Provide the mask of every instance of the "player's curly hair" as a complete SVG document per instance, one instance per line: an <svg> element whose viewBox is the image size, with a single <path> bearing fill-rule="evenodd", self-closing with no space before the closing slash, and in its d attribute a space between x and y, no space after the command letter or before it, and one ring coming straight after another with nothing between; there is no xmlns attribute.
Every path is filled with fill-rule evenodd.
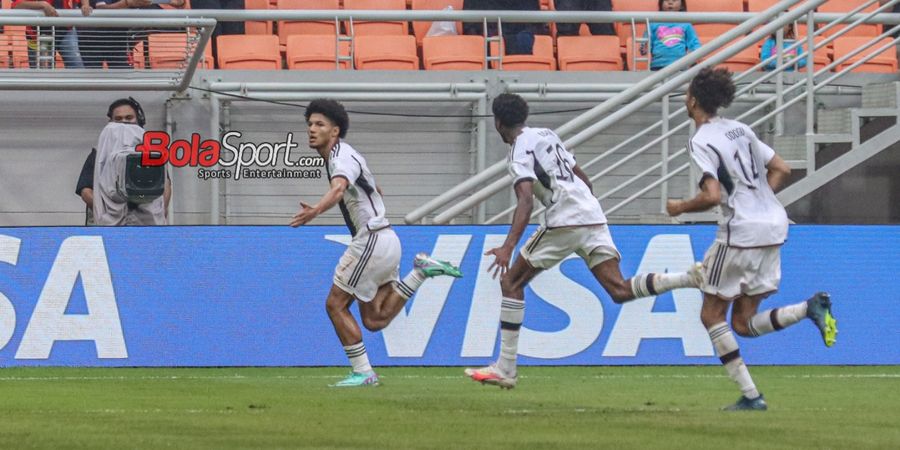
<svg viewBox="0 0 900 450"><path fill-rule="evenodd" d="M719 108L726 108L731 104L734 99L735 93L735 86L732 80L732 74L727 68L704 68L697 74L691 82L689 87L689 91L692 97L696 99L700 106L707 114L715 115Z"/></svg>
<svg viewBox="0 0 900 450"><path fill-rule="evenodd" d="M681 0L681 6L680 11L686 11L687 9L686 5L687 1L688 0ZM658 3L658 10L662 11L663 1L665 0L659 0Z"/></svg>
<svg viewBox="0 0 900 450"><path fill-rule="evenodd" d="M529 111L528 105L522 97L515 94L505 93L497 96L492 103L492 111L495 118L499 120L500 124L505 127L513 127L523 125L528 117Z"/></svg>
<svg viewBox="0 0 900 450"><path fill-rule="evenodd" d="M349 128L349 117L344 107L340 102L330 99L316 99L309 103L306 109L304 117L308 121L311 115L316 113L321 114L327 118L339 128L339 138L345 138Z"/></svg>

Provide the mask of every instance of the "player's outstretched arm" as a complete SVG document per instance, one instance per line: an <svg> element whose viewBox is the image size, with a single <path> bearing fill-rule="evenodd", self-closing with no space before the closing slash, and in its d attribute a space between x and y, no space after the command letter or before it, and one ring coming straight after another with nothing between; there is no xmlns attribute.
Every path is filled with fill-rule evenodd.
<svg viewBox="0 0 900 450"><path fill-rule="evenodd" d="M331 187L328 192L324 195L316 205L311 206L302 202L300 203L301 207L300 211L294 216L290 224L293 228L306 224L314 218L333 207L339 202L347 188L349 183L346 178L337 176L331 179Z"/></svg>
<svg viewBox="0 0 900 450"><path fill-rule="evenodd" d="M714 178L708 175L704 180L700 192L693 199L687 200L668 200L666 205L667 213L673 217L684 213L705 211L719 204L721 197L721 184Z"/></svg>
<svg viewBox="0 0 900 450"><path fill-rule="evenodd" d="M783 159L779 155L775 154L772 158L766 165L768 171L767 176L767 182L773 191L773 192L777 192L791 174L791 169Z"/></svg>
<svg viewBox="0 0 900 450"><path fill-rule="evenodd" d="M516 183L515 188L517 199L517 205L514 214L510 230L504 243L501 247L495 248L486 252L485 255L494 255L495 259L492 265L488 268L488 272L493 272L494 279L498 273L502 275L508 270L513 251L516 245L519 241L529 221L533 208L533 181L529 179L525 179Z"/></svg>

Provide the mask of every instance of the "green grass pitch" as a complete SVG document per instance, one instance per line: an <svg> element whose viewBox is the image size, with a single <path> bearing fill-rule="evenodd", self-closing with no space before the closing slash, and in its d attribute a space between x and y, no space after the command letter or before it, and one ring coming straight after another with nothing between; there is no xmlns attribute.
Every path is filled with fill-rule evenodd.
<svg viewBox="0 0 900 450"><path fill-rule="evenodd" d="M382 386L374 388L336 389L327 386L346 374L346 368L89 369L85 368L5 368L0 371L0 448L336 448L468 448L472 449L573 448L785 448L900 448L900 366L852 367L750 367L757 384L770 403L768 412L725 413L717 409L738 399L738 388L725 376L723 367L521 367L518 387L510 392L465 379L461 368L381 368Z"/></svg>

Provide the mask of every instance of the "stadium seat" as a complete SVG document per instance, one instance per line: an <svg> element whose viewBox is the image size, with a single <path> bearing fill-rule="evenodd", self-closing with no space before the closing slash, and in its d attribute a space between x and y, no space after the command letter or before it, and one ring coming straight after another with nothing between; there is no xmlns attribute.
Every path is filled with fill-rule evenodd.
<svg viewBox="0 0 900 450"><path fill-rule="evenodd" d="M563 71L618 71L623 70L624 66L619 48L619 39L615 36L559 36L557 40L559 68Z"/></svg>
<svg viewBox="0 0 900 450"><path fill-rule="evenodd" d="M424 66L426 70L484 70L486 66L484 51L484 38L480 36L473 36L460 35L456 36L440 36L424 37L422 46Z"/></svg>
<svg viewBox="0 0 900 450"><path fill-rule="evenodd" d="M0 34L0 68L10 68L11 64L11 54L10 50L9 37L4 34Z"/></svg>
<svg viewBox="0 0 900 450"><path fill-rule="evenodd" d="M250 35L269 35L273 34L273 21L245 21L245 34ZM257 9L268 10L270 5L268 0L245 0L245 9Z"/></svg>
<svg viewBox="0 0 900 450"><path fill-rule="evenodd" d="M892 38L885 38L873 44L869 44L870 38L866 37L840 37L833 42L834 46L834 58L836 60L856 49L862 47L866 47L866 50L850 58L834 69L841 70L871 54L877 48L891 42ZM853 70L853 72L859 72L896 73L898 69L898 64L895 46L890 46L867 62Z"/></svg>
<svg viewBox="0 0 900 450"><path fill-rule="evenodd" d="M626 42L626 49L624 57L626 69L632 71L645 71L649 69L650 54L644 55L636 54L639 50L635 45L633 39L629 37ZM636 61L634 67L632 67L632 56L635 55L639 58L648 58L648 61Z"/></svg>
<svg viewBox="0 0 900 450"><path fill-rule="evenodd" d="M529 55L502 55L502 70L519 71L556 71L556 62L553 50L553 42L551 36L541 35L536 35L533 48L533 54ZM499 53L497 41L493 41L490 46L491 55L498 55ZM501 68L499 62L494 59L491 63L491 67L495 69Z"/></svg>
<svg viewBox="0 0 900 450"><path fill-rule="evenodd" d="M686 3L688 12L744 12L743 0L690 0ZM699 36L718 36L734 28L736 24L724 23L697 23L692 25Z"/></svg>
<svg viewBox="0 0 900 450"><path fill-rule="evenodd" d="M168 69L181 67L185 62L186 58L192 56L187 53L188 35L184 33L155 33L148 35L149 55L149 64L148 68L155 69ZM207 45L203 52L202 59L198 65L198 69L213 69L212 64L211 45ZM135 53L135 61L143 60L143 51L140 56Z"/></svg>
<svg viewBox="0 0 900 450"><path fill-rule="evenodd" d="M286 45L288 37L294 35L335 35L338 31L338 25L333 21L300 21L278 20L277 27L280 45ZM339 0L277 0L277 8L281 10L316 10L320 9L329 10L335 10L340 9L340 5Z"/></svg>
<svg viewBox="0 0 900 450"><path fill-rule="evenodd" d="M780 0L749 0L747 3L747 12L760 12L770 8L780 2ZM795 21L795 29L798 36L806 34L806 26L805 22ZM794 9L802 3L800 1L789 9Z"/></svg>
<svg viewBox="0 0 900 450"><path fill-rule="evenodd" d="M553 0L540 0L540 10L545 11L555 11L555 4Z"/></svg>
<svg viewBox="0 0 900 450"><path fill-rule="evenodd" d="M279 47L278 37L273 35L222 35L217 38L218 56L218 65L220 69L228 69L277 70L281 69L281 58Z"/></svg>
<svg viewBox="0 0 900 450"><path fill-rule="evenodd" d="M7 36L12 66L14 68L28 68L29 66L27 41L26 36L26 26L4 25L4 34Z"/></svg>
<svg viewBox="0 0 900 450"><path fill-rule="evenodd" d="M755 44L744 49L717 65L717 67L723 67L727 68L732 72L743 72L752 68L760 62L760 43ZM704 45L718 36L705 37L700 35L699 39ZM703 60L709 59L721 50L718 50L703 58Z"/></svg>
<svg viewBox="0 0 900 450"><path fill-rule="evenodd" d="M415 37L408 35L401 36L393 35L365 35L354 38L354 56L356 68L362 70L419 70L419 65Z"/></svg>
<svg viewBox="0 0 900 450"><path fill-rule="evenodd" d="M371 35L404 35L408 34L408 24L404 21L358 21L354 20L352 23L352 31L350 21L344 21L344 26L347 33L354 36ZM343 0L344 10L406 10L406 5L405 0Z"/></svg>
<svg viewBox="0 0 900 450"><path fill-rule="evenodd" d="M287 38L286 60L288 69L295 70L336 70L336 36L332 34L325 35L292 35ZM350 41L340 41L340 55L350 57ZM350 60L341 60L340 69L350 69Z"/></svg>
<svg viewBox="0 0 900 450"><path fill-rule="evenodd" d="M442 10L451 5L454 10L459 11L463 9L463 0L412 0L411 10ZM431 27L433 22L416 21L412 23L413 27L413 31L418 44L422 45L422 41ZM456 22L457 35L462 35L462 26L461 22Z"/></svg>
<svg viewBox="0 0 900 450"><path fill-rule="evenodd" d="M824 13L846 13L863 4L865 0L829 0L818 7L816 11ZM853 36L860 37L875 37L882 33L880 24L860 24L841 36L846 37ZM836 25L822 34L829 37L847 26L845 25ZM876 2L864 8L859 14L875 11L879 6Z"/></svg>
<svg viewBox="0 0 900 450"><path fill-rule="evenodd" d="M658 0L612 0L612 10L617 12L626 11L658 11ZM616 22L615 27L620 43L620 47L624 50L626 50L628 40L632 37L632 27L630 22ZM646 26L644 21L636 20L635 27L635 37L640 38L646 31Z"/></svg>

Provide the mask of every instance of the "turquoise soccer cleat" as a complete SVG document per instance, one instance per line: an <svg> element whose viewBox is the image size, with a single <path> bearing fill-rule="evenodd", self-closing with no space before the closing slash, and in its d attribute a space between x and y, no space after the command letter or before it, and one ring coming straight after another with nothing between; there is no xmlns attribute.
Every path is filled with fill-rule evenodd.
<svg viewBox="0 0 900 450"><path fill-rule="evenodd" d="M767 410L767 404L762 394L760 396L754 399L748 399L747 397L743 396L734 404L722 409L725 411L763 411Z"/></svg>
<svg viewBox="0 0 900 450"><path fill-rule="evenodd" d="M838 331L836 327L836 320L831 312L831 303L829 294L825 292L819 292L807 301L807 317L812 320L820 332L826 347L830 347L835 344Z"/></svg>
<svg viewBox="0 0 900 450"><path fill-rule="evenodd" d="M420 253L416 255L414 262L414 267L422 271L423 275L427 278L443 275L445 275L461 279L462 275L459 268L446 261L437 260L424 253Z"/></svg>
<svg viewBox="0 0 900 450"><path fill-rule="evenodd" d="M379 386L380 382L378 375L373 370L365 373L351 372L346 378L335 384L329 385L329 387L356 387Z"/></svg>

